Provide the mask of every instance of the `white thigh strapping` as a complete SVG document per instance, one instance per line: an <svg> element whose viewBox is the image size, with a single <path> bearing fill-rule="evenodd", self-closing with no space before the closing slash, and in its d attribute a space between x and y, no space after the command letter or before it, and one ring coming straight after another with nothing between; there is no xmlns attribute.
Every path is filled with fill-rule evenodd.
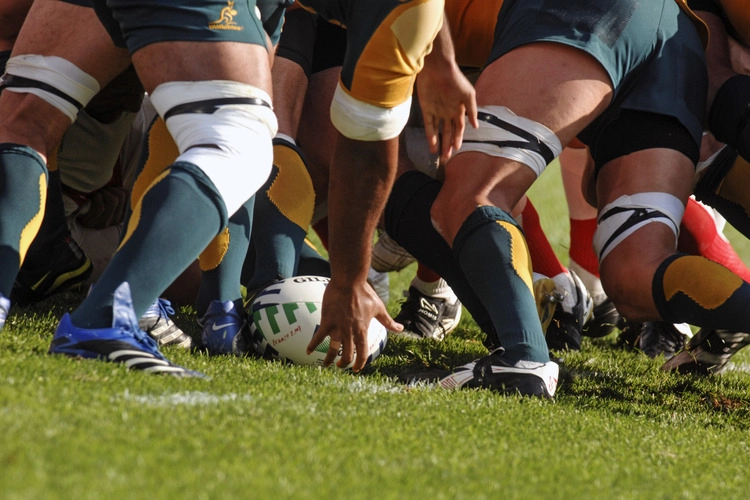
<svg viewBox="0 0 750 500"><path fill-rule="evenodd" d="M679 233L679 229L684 210L682 202L676 197L670 194L661 192L646 192L632 195L624 195L602 208L598 220L598 226L593 237L593 244L601 262L614 248L630 235L647 224L655 222L665 224L675 233L675 246Z"/></svg>
<svg viewBox="0 0 750 500"><path fill-rule="evenodd" d="M63 58L55 56L45 56L33 54L27 54L11 57L6 64L6 75L21 77L48 85L72 99L75 103L45 89L32 86L16 86L4 88L6 91L33 94L55 107L68 117L73 122L76 118L79 109L86 106L93 96L99 92L100 86L96 79L84 72L72 63Z"/></svg>
<svg viewBox="0 0 750 500"><path fill-rule="evenodd" d="M556 135L548 128L540 123L517 115L505 106L479 106L478 110L479 116L479 128L467 127L464 133L463 144L456 154L473 151L480 152L492 156L505 158L520 162L532 169L537 176L541 175L547 165L562 152L562 146Z"/></svg>
<svg viewBox="0 0 750 500"><path fill-rule="evenodd" d="M165 122L180 152L176 161L184 161L197 165L212 181L223 198L230 216L262 186L270 174L273 160L272 139L278 128L276 117L270 107L271 101L270 96L262 90L251 85L228 81L200 81L196 82L170 82L158 86L151 95L152 103L162 117L176 106L218 99L243 97L260 99L269 104L269 107L257 104L231 104L217 106L214 112L175 114L167 118Z"/></svg>

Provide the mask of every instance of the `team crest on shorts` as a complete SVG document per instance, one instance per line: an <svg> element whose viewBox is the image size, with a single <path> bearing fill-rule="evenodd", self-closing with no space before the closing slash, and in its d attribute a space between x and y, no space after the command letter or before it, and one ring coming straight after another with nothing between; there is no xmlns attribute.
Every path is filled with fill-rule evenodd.
<svg viewBox="0 0 750 500"><path fill-rule="evenodd" d="M234 8L235 1L229 0L226 7L222 8L219 19L209 23L209 28L217 30L231 30L240 31L244 29L243 27L237 24L234 20L234 17L239 13Z"/></svg>

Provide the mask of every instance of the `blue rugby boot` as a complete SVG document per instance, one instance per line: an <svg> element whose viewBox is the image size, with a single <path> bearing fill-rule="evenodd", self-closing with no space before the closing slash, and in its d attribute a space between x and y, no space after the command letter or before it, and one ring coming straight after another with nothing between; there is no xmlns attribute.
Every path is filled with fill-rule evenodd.
<svg viewBox="0 0 750 500"><path fill-rule="evenodd" d="M205 314L199 321L202 331L202 342L211 354L231 354L244 355L250 350L244 331L246 323L244 311L236 306L235 302L231 300L222 301L218 300L212 300Z"/></svg>
<svg viewBox="0 0 750 500"><path fill-rule="evenodd" d="M63 316L56 330L48 352L52 354L63 354L73 357L98 359L125 364L129 369L142 370L150 373L174 375L180 377L206 377L202 374L171 363L159 352L157 343L138 327L138 320L133 309L130 288L127 282L123 282L115 291L113 303L113 323L111 328L91 329L79 328L72 324L68 312Z"/></svg>

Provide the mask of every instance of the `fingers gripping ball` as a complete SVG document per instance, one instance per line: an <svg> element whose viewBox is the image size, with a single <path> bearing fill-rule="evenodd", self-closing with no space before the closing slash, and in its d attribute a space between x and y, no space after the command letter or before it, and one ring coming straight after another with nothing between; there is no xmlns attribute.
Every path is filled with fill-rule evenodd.
<svg viewBox="0 0 750 500"><path fill-rule="evenodd" d="M329 336L308 356L306 352L306 348L320 325L322 302L325 289L330 279L318 276L298 276L274 283L257 294L246 308L251 319L250 326L250 333L258 354L265 357L302 365L323 365L330 343ZM368 333L368 363L377 358L383 350L387 341L387 330L374 317L370 323ZM340 351L333 364L340 360ZM351 368L352 363L346 368Z"/></svg>

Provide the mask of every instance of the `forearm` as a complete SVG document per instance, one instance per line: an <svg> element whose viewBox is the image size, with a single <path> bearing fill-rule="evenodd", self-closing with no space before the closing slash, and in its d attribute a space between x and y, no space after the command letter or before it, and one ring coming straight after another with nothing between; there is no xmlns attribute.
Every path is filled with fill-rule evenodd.
<svg viewBox="0 0 750 500"><path fill-rule="evenodd" d="M398 138L385 141L367 142L352 140L339 135L331 165L328 199L329 239L329 253L333 282L346 285L365 281L369 270L373 234L394 180L397 163Z"/></svg>
<svg viewBox="0 0 750 500"><path fill-rule="evenodd" d="M432 50L425 57L423 71L436 74L443 74L447 71L451 71L459 68L455 59L455 52L450 31L450 28L446 19L444 19L442 26L433 42Z"/></svg>

